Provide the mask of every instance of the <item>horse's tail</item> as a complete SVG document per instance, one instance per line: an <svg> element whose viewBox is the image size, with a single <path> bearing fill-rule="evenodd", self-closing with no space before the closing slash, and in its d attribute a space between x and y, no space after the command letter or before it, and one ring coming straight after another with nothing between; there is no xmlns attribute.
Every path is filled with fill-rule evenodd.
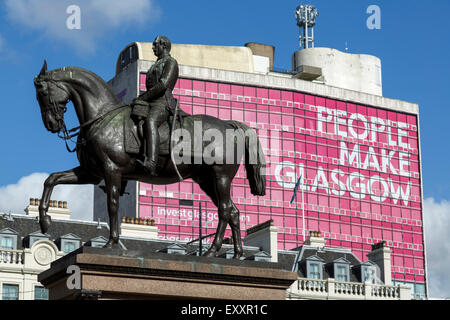
<svg viewBox="0 0 450 320"><path fill-rule="evenodd" d="M265 169L266 165L265 158L260 142L257 135L255 131L246 125L240 122L230 120L232 121L228 121L233 127L244 130L245 148L245 157L244 162L247 173L247 178L249 182L252 194L259 196L264 196L266 193L266 180Z"/></svg>

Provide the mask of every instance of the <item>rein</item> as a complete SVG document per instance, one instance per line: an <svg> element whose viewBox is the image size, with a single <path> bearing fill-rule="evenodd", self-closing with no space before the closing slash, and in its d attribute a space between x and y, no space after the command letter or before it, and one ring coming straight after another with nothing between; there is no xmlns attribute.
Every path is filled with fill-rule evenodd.
<svg viewBox="0 0 450 320"><path fill-rule="evenodd" d="M48 87L48 98L49 102L52 107L46 110L52 109L55 116L55 120L62 122L62 129L58 133L58 137L64 140L66 147L67 151L71 153L76 152L78 145L85 145L89 139L83 139L80 141L72 141L71 139L79 135L80 135L81 129L89 126L105 118L109 114L119 109L126 107L127 105L122 105L113 109L109 110L103 114L80 125L69 130L68 131L64 121L63 114L67 111L67 107L65 105L61 112L52 97L50 93L50 87ZM51 78L49 79L44 79L48 82L50 82L60 89L66 92L70 97L70 92L56 81ZM70 140L76 144L74 148L70 149L67 140ZM66 105L69 101L67 99Z"/></svg>
<svg viewBox="0 0 450 320"><path fill-rule="evenodd" d="M68 145L67 140L69 140L81 134L80 133L82 128L87 127L99 121L103 120L106 116L115 111L122 108L126 107L127 105L125 104L110 110L103 114L80 125L69 130L68 131L64 122L63 123L63 128L58 134L58 137L64 140L66 147L69 152L75 152L76 150L78 145L85 145L89 139L85 139L85 138L80 141L74 142L73 140L72 142L76 143L76 146L71 150L69 146ZM63 132L63 136L59 135L61 131ZM73 132L75 132L76 133L70 134Z"/></svg>

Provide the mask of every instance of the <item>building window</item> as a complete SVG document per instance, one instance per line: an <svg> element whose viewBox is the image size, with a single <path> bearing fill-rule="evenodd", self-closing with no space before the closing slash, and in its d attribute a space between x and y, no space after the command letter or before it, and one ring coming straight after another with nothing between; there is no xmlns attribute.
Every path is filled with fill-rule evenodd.
<svg viewBox="0 0 450 320"><path fill-rule="evenodd" d="M34 297L35 300L48 300L49 298L48 290L41 286L35 286Z"/></svg>
<svg viewBox="0 0 450 320"><path fill-rule="evenodd" d="M79 241L62 240L62 250L66 254L67 254L79 248Z"/></svg>
<svg viewBox="0 0 450 320"><path fill-rule="evenodd" d="M426 299L425 288L426 287L422 284L415 284L411 285L414 287L414 293L412 296L413 299L420 300Z"/></svg>
<svg viewBox="0 0 450 320"><path fill-rule="evenodd" d="M89 241L87 245L90 245L92 247L103 248L106 244L108 240L105 238L101 236L94 238Z"/></svg>
<svg viewBox="0 0 450 320"><path fill-rule="evenodd" d="M31 248L35 242L42 240L50 240L50 236L47 234L43 234L39 231L32 233L27 236L28 238L28 247Z"/></svg>
<svg viewBox="0 0 450 320"><path fill-rule="evenodd" d="M107 243L99 242L92 242L91 245L91 247L103 248L106 244Z"/></svg>
<svg viewBox="0 0 450 320"><path fill-rule="evenodd" d="M308 276L306 277L313 279L321 279L320 264L318 263L309 263L308 268Z"/></svg>
<svg viewBox="0 0 450 320"><path fill-rule="evenodd" d="M348 265L336 265L335 269L336 279L337 281L342 282L348 282L349 280L349 270Z"/></svg>
<svg viewBox="0 0 450 320"><path fill-rule="evenodd" d="M368 282L374 284L376 283L376 277L377 279L376 272L376 267L372 266L363 266L362 269L362 282Z"/></svg>
<svg viewBox="0 0 450 320"><path fill-rule="evenodd" d="M19 298L19 285L7 284L3 284L2 289L2 300L18 300Z"/></svg>
<svg viewBox="0 0 450 320"><path fill-rule="evenodd" d="M2 249L11 250L15 249L14 243L15 237L11 236L2 236L0 240L0 248Z"/></svg>
<svg viewBox="0 0 450 320"><path fill-rule="evenodd" d="M10 228L7 228L0 230L0 249L9 250L13 250L17 249L17 237L18 233L14 230Z"/></svg>
<svg viewBox="0 0 450 320"><path fill-rule="evenodd" d="M314 279L319 279L319 280L323 279L323 271L322 273L323 268L324 260L322 259L316 255L309 257L305 260L307 260L306 265L306 274L307 278Z"/></svg>

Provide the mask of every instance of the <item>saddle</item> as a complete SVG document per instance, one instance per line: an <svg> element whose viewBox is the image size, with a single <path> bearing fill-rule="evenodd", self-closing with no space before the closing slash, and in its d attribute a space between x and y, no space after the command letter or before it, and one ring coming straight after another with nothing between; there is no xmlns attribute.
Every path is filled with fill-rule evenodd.
<svg viewBox="0 0 450 320"><path fill-rule="evenodd" d="M145 139L143 132L143 121L138 122L131 117L132 107L127 105L124 112L124 139L125 151L130 154L135 155L144 154ZM160 137L160 142L159 155L166 156L170 154L170 143L171 129L173 122L174 115L173 114L169 116L169 120L163 123L158 129ZM177 117L175 123L175 127L174 129L182 127L183 123L183 118L191 115L178 108Z"/></svg>

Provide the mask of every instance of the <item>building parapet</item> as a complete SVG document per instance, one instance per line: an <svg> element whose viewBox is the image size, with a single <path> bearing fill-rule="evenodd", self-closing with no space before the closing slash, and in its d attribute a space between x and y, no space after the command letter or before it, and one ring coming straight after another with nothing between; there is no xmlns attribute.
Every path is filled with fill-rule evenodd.
<svg viewBox="0 0 450 320"><path fill-rule="evenodd" d="M281 74L277 75L273 73L269 75L264 74L240 72L191 66L185 65L180 65L180 77L186 78L197 79L219 82L236 83L240 85L248 85L262 87L260 86L284 90L294 90L333 99L376 107L386 108L388 109L417 115L419 112L419 108L418 104L367 93L312 82L300 79L296 79L291 76L287 77ZM137 63L137 72L146 72L153 65L153 61L139 60L130 65Z"/></svg>
<svg viewBox="0 0 450 320"><path fill-rule="evenodd" d="M15 265L20 264L24 264L24 254L23 250L14 250L0 249L0 265L12 264Z"/></svg>
<svg viewBox="0 0 450 320"><path fill-rule="evenodd" d="M400 285L394 286L373 284L366 282L367 283L347 282L339 282L332 278L324 280L303 278L299 278L287 291L287 299L294 300L300 299L331 300L411 300L411 294L410 287L405 285Z"/></svg>

